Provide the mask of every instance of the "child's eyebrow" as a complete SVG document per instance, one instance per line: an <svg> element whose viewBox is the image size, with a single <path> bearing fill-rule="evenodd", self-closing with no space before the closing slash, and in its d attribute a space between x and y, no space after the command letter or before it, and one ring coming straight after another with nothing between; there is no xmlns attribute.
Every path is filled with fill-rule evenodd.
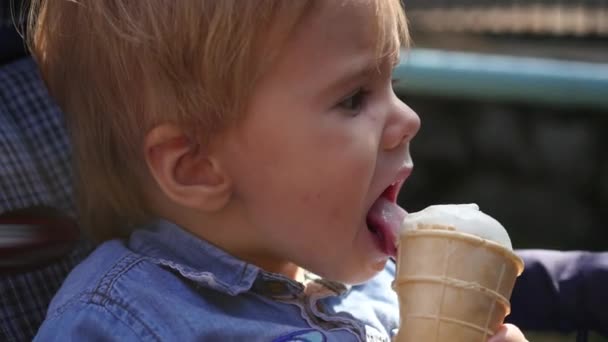
<svg viewBox="0 0 608 342"><path fill-rule="evenodd" d="M338 90L349 85L370 77L371 74L379 71L379 64L372 58L366 57L368 58L362 58L339 68L337 72L338 76L330 80L325 90L330 92Z"/></svg>
<svg viewBox="0 0 608 342"><path fill-rule="evenodd" d="M339 76L329 82L325 91L328 92L338 91L342 88L369 78L374 74L377 74L386 70L392 73L392 71L400 62L400 57L398 53L391 54L379 59L377 59L372 56L368 56L349 63L338 71Z"/></svg>

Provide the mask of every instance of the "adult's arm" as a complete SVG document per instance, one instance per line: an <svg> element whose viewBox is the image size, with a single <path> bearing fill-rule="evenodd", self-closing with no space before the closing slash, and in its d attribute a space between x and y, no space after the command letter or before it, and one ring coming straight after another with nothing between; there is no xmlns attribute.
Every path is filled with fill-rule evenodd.
<svg viewBox="0 0 608 342"><path fill-rule="evenodd" d="M522 329L559 331L563 333L586 330L594 330L608 337L608 253L600 252L533 250L520 250L515 252L522 257L525 263L525 270L517 281L511 298L512 312L507 321L516 324Z"/></svg>

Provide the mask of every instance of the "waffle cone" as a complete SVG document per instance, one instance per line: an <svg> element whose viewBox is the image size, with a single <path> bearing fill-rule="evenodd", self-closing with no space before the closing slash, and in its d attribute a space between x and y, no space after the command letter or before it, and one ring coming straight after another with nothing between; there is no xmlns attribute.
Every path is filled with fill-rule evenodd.
<svg viewBox="0 0 608 342"><path fill-rule="evenodd" d="M494 242L469 234L458 232L452 228L432 225L409 231L401 236L398 252L397 273L393 286L399 297L401 321L400 330L394 342L484 342L497 331L504 319L510 312L510 304L509 300L516 278L523 270L523 261L510 250Z"/></svg>

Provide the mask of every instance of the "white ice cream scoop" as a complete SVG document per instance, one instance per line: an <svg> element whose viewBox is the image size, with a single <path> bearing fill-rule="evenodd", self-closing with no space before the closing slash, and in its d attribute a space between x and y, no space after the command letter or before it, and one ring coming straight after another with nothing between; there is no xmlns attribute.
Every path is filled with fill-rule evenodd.
<svg viewBox="0 0 608 342"><path fill-rule="evenodd" d="M511 250L512 250L512 245L508 234L504 227L495 219L479 210L478 204L452 204L450 205L436 205L430 206L421 211L408 214L404 221L401 229L401 233L412 229L416 229L422 226L437 225L451 227L457 231L474 235L487 240L493 241Z"/></svg>

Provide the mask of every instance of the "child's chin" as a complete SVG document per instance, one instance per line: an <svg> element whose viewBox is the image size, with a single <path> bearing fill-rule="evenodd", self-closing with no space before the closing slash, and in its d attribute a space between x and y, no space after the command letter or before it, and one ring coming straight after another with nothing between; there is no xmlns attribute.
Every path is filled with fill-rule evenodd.
<svg viewBox="0 0 608 342"><path fill-rule="evenodd" d="M348 274L342 274L334 279L332 280L348 285L359 285L368 281L375 276L384 269L386 263L386 259L382 262L377 262L366 266L368 267L360 267L355 271Z"/></svg>

